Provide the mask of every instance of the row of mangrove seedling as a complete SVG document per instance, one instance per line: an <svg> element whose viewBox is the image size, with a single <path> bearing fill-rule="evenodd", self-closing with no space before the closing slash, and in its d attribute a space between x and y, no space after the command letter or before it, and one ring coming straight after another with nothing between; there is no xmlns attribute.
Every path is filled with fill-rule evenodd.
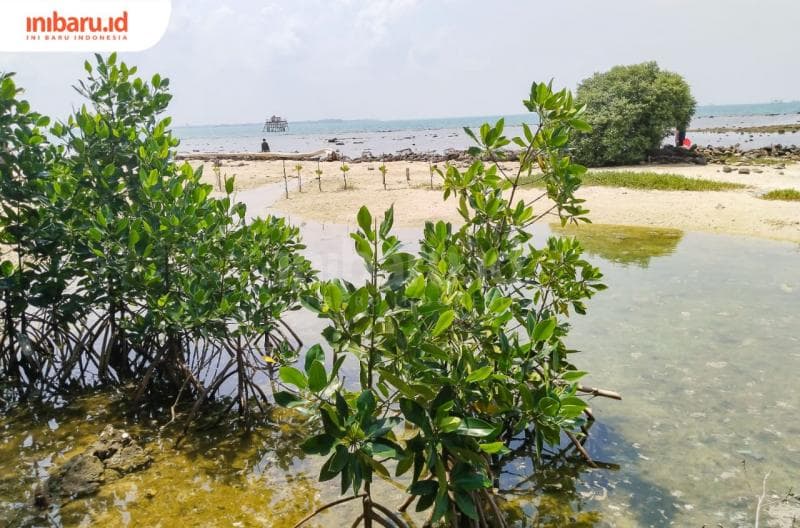
<svg viewBox="0 0 800 528"><path fill-rule="evenodd" d="M289 185L289 178L297 179L297 192L303 193L303 184L302 173L305 167L301 164L295 164L292 168L294 175L287 171L285 160L283 160L283 169L284 193L287 200L290 196ZM436 165L429 163L430 181L429 189L435 189L434 182L436 175L443 177L443 171ZM222 191L224 188L224 183L225 179L222 175L219 162L217 159L213 169L216 176L218 190ZM341 172L343 184L341 189L348 190L348 186L347 175L350 170L350 166L346 164L343 160L338 170ZM317 160L317 167L314 171L315 177L311 180L316 182L319 192L323 192L322 180L323 172L320 166L320 162ZM388 171L388 167L383 163L377 167L381 175L383 188L387 191L388 187L386 177ZM407 186L411 188L411 182L410 171L407 167L405 174ZM448 162L445 167L450 167Z"/></svg>
<svg viewBox="0 0 800 528"><path fill-rule="evenodd" d="M148 84L113 55L86 67L89 77L77 87L89 104L62 123L52 124L22 101L10 75L0 76L0 239L4 252L0 285L2 315L0 361L4 399L59 395L94 384L126 384L137 398L162 397L189 402L187 424L215 398L247 415L274 403L304 412L316 431L301 444L306 452L326 456L319 479L340 479L342 498L309 513L308 519L343 502L358 500L362 507L353 525L406 527L406 508L428 513L430 525L502 527L508 523L502 500L496 492L500 466L522 448L538 457L563 441L592 464L582 444L593 417L582 394L618 396L580 384L585 372L576 369L564 340L571 312L584 313L586 299L602 288L600 272L583 259L576 240L551 237L542 248L532 244L531 225L553 214L565 222L586 220L586 212L574 194L585 169L570 160L569 139L587 127L569 92L534 82L525 107L538 115L537 125L511 141L503 135L503 120L474 134L476 162L464 171L450 165L440 172L445 200L453 199L464 223L459 227L443 222L426 224L418 252L408 254L392 231L393 209L376 219L365 206L359 211L353 245L366 270L364 283L317 279L303 253L298 231L279 218L247 219L244 206L232 201L233 180L224 181L225 197L213 198L199 171L173 162L178 141L169 132L169 119L159 117L169 104L168 81L156 75ZM283 314L302 305L328 322L323 341L308 348L301 359L299 338L282 322ZM408 500L397 509L381 503L371 489L375 478L393 478L390 472L406 478ZM501 152L512 141L521 149L519 169L510 175L497 163ZM517 191L520 181L544 180L543 201L524 202ZM358 365L358 380L343 381L344 365ZM533 202L548 204L535 212Z"/></svg>

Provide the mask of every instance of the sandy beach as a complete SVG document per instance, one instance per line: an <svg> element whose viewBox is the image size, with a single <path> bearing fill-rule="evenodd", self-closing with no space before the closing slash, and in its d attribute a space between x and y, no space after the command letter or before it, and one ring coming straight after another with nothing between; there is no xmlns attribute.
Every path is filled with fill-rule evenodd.
<svg viewBox="0 0 800 528"><path fill-rule="evenodd" d="M767 166L750 166L750 174L738 174L738 167L726 174L720 165L662 166L628 167L621 170L642 170L683 175L689 177L746 184L748 188L732 191L689 192L685 191L645 191L621 188L599 187L585 187L577 193L586 203L593 223L674 228L684 230L752 236L778 240L800 242L800 202L760 200L759 195L774 189L791 188L800 190L800 164L792 164L782 168ZM457 222L459 218L453 202L445 203L435 178L432 190L428 163L421 162L401 162L387 163L387 190L383 188L378 162L353 163L347 175L348 189L344 191L339 162L320 163L322 193L316 180L317 162L301 162L302 193L299 191L295 168L298 162L286 162L289 196L278 201L273 208L292 216L324 222L343 224L352 223L360 206L366 204L374 212L381 211L394 204L396 224L404 226L418 226L429 220L442 219ZM279 161L253 161L249 162L223 162L219 169L222 176L236 175L236 189L245 190L271 184L283 184L283 163ZM217 184L212 164L205 163L204 179L210 183ZM521 195L528 199L539 195L539 189L525 189ZM505 163L506 169L515 170L515 163ZM406 168L409 172L410 184L406 179Z"/></svg>

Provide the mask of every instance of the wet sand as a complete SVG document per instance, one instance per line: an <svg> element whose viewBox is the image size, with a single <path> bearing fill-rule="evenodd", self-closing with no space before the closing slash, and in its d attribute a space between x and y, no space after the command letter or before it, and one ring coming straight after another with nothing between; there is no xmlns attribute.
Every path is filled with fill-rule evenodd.
<svg viewBox="0 0 800 528"><path fill-rule="evenodd" d="M739 174L736 167L732 173L724 173L719 165L695 166L662 166L628 167L614 170L644 170L704 179L742 183L749 187L740 190L719 192L651 191L604 187L585 187L578 192L579 197L585 199L593 223L673 228L691 231L733 234L800 242L800 202L762 200L758 196L772 189L787 188L800 189L800 163L780 169L768 166L750 168L750 174ZM340 162L320 162L322 193L316 180L317 162L300 162L302 189L300 193L295 167L299 162L285 162L290 198L283 197L271 207L288 215L326 223L353 224L358 209L365 204L376 214L394 204L397 226L418 226L429 220L459 221L454 201L444 202L435 177L432 190L429 166L423 162L387 162L386 190L383 186L378 162L351 164L347 175L348 189L344 190ZM283 188L283 161L254 161L250 162L224 162L220 168L221 175L236 175L236 188L242 191L274 183ZM205 165L204 179L216 186L216 177L210 163ZM520 196L531 200L542 192L538 189L524 189ZM538 209L544 211L548 206L542 199ZM508 170L514 170L515 163L505 163ZM408 168L410 181L405 180Z"/></svg>

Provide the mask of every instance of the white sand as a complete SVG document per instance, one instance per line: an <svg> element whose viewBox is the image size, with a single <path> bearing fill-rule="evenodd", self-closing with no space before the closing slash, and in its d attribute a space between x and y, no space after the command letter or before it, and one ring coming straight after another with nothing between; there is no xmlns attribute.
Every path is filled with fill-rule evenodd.
<svg viewBox="0 0 800 528"><path fill-rule="evenodd" d="M800 165L794 164L782 169L770 167L751 167L751 174L723 173L720 165L696 166L663 166L629 167L621 170L643 170L676 174L703 179L742 183L750 187L741 190L720 192L646 191L604 187L585 187L577 195L585 200L593 223L665 227L676 228L684 230L736 234L800 242L800 202L761 200L758 196L769 190L783 188L800 189ZM443 219L458 222L455 201L443 202L440 189L431 190L428 164L421 162L388 162L387 190L383 189L378 163L354 163L347 174L348 190L343 191L343 181L339 163L322 163L322 193L319 192L315 173L317 162L302 162L303 193L299 193L294 162L286 162L290 197L279 201L274 207L293 216L332 223L352 223L360 206L365 204L376 214L394 204L397 225L416 226L430 220ZM278 161L226 162L220 168L222 175L236 175L236 188L243 189L283 182L283 163ZM210 164L206 164L204 179L215 184L215 177ZM542 190L526 189L520 195L528 199L538 195ZM410 170L411 184L406 183L405 168ZM543 211L547 206L543 199L538 207ZM506 163L509 170L514 168L514 163ZM764 172L754 173L755 168Z"/></svg>

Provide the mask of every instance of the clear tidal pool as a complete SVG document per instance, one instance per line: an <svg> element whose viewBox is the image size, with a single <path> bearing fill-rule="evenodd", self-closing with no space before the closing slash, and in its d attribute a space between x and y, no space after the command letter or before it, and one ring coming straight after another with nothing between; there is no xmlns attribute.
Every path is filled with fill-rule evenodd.
<svg viewBox="0 0 800 528"><path fill-rule="evenodd" d="M753 526L757 500L766 473L767 498L762 509L762 526L800 527L800 250L796 245L749 239L640 228L593 225L565 232L580 237L592 261L602 268L608 288L589 302L588 316L575 316L568 344L584 352L572 359L591 374L587 384L621 392L623 401L591 399L597 421L586 447L602 467L594 470L573 459L557 459L534 473L531 458L521 457L506 465L500 479L510 513L519 527ZM322 460L306 457L296 448L303 426L297 416L278 409L250 434L243 434L231 423L189 435L177 450L174 445L180 425L129 412L122 394L100 392L89 394L60 409L18 408L0 418L0 526L180 526L289 527L322 503L338 497L338 482L320 484L315 480ZM108 423L125 428L148 448L155 460L149 468L102 486L97 494L40 512L31 506L34 487L46 478L49 470L88 446ZM308 222L301 226L309 254L325 278L339 275L356 281L362 274L344 226L322 226ZM315 343L323 325L308 314L296 311L288 319L309 345ZM332 510L310 526L348 525L354 516L348 506ZM384 503L397 506L403 501L402 483L382 483L378 491ZM398 231L403 240L417 240L417 230Z"/></svg>

